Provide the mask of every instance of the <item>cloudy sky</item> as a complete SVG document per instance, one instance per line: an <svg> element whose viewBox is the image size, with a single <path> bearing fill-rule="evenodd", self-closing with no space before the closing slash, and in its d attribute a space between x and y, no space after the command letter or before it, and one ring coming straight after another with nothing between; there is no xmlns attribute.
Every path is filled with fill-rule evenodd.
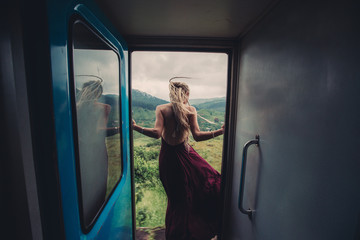
<svg viewBox="0 0 360 240"><path fill-rule="evenodd" d="M139 90L165 100L169 100L169 96L168 83L169 79L176 76L181 77L189 77L192 79L178 79L178 81L184 81L190 86L190 99L222 97L226 96L227 72L227 54L221 53L205 53L183 52L160 52L138 51L132 53L132 87ZM103 80L104 93L118 93L119 89L119 73L118 69L119 63L117 55L113 51L105 50L75 50L74 55L76 82L77 87L81 88L82 84L90 79L89 76L78 76L81 75L93 75L101 77Z"/></svg>
<svg viewBox="0 0 360 240"><path fill-rule="evenodd" d="M90 80L95 80L97 79L85 75L94 75L99 77L103 79L103 83L104 93L118 94L119 90L119 62L118 57L114 51L110 50L74 50L74 69L76 82L76 87L80 89L83 83Z"/></svg>
<svg viewBox="0 0 360 240"><path fill-rule="evenodd" d="M132 53L132 88L146 92L152 95L165 100L169 100L168 82L170 78L177 76L188 77L192 79L177 79L187 83L190 88L190 99L221 97L226 96L227 72L227 54L221 53L205 53L183 52L160 52L138 51Z"/></svg>

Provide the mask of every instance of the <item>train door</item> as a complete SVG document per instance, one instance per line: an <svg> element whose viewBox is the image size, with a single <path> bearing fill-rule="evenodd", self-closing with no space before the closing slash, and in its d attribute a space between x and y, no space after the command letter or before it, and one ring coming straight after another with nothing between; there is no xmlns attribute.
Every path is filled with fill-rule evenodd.
<svg viewBox="0 0 360 240"><path fill-rule="evenodd" d="M64 227L66 239L133 239L133 214L131 186L129 110L128 54L126 44L117 34L99 11L97 6L90 0L83 4L76 1L48 1L48 10L51 56L51 64L55 120L57 153Z"/></svg>
<svg viewBox="0 0 360 240"><path fill-rule="evenodd" d="M360 166L359 139L345 141L359 135L360 116L359 111L359 78L358 63L360 35L356 25L359 21L358 10L359 6L350 1L343 4L340 10L336 1L327 2L326 7L320 2L312 5L310 11L309 5L303 1L292 1L280 3L240 41L236 131L234 138L234 158L231 195L225 210L228 217L224 226L224 239L261 240L277 240L360 239L360 177L359 172ZM335 23L346 27L337 29L335 35L333 27Z"/></svg>

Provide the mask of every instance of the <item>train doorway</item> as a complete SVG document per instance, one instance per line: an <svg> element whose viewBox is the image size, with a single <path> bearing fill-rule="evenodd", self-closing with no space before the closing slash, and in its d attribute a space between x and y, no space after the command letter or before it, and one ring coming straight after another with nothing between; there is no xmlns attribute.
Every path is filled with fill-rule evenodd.
<svg viewBox="0 0 360 240"><path fill-rule="evenodd" d="M229 54L217 52L182 52L160 51L133 51L131 55L131 83L132 117L138 125L148 128L154 127L156 106L169 103L169 78L180 77L175 81L182 81L189 85L190 91L189 104L196 108L198 115L197 119L201 131L213 131L221 128L226 120L226 109ZM164 239L166 210L167 206L167 197L159 177L159 154L162 140L150 138L138 132L133 131L134 196L136 227L136 239L144 239L148 236L154 239ZM190 136L189 143L217 172L222 173L224 137L220 136L206 141L196 141Z"/></svg>

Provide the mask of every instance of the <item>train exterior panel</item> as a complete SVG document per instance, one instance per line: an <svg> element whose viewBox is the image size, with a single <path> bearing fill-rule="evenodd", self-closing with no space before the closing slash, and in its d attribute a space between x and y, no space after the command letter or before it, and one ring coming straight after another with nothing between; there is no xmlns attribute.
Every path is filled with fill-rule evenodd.
<svg viewBox="0 0 360 240"><path fill-rule="evenodd" d="M92 1L48 1L49 32L51 53L51 64L54 107L58 164L64 224L66 239L129 239L133 238L132 225L132 206L130 156L129 111L128 57L127 45L117 33L110 30L111 26L100 13ZM121 106L122 152L123 166L121 179L95 220L90 229L84 230L82 226L80 212L79 187L77 175L74 141L73 120L74 106L71 102L71 80L72 76L71 57L71 29L74 16L79 16L106 41L110 43L119 56L120 64L120 86Z"/></svg>

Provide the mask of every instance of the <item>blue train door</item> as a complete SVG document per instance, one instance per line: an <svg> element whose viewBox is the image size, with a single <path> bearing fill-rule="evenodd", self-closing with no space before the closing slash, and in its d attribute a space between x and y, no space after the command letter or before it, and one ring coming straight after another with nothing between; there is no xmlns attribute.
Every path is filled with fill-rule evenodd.
<svg viewBox="0 0 360 240"><path fill-rule="evenodd" d="M55 119L58 168L60 184L63 219L66 239L133 239L133 222L130 157L128 54L126 43L122 40L101 15L96 5L89 0L84 4L80 4L75 1L48 1L49 32L51 53L51 65Z"/></svg>

